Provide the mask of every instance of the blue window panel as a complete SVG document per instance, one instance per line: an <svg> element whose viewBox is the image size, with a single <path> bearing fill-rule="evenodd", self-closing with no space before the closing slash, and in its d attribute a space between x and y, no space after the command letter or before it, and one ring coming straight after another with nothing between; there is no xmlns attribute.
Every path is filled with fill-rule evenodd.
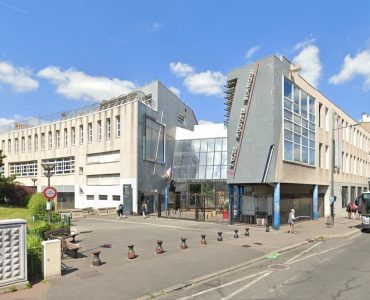
<svg viewBox="0 0 370 300"><path fill-rule="evenodd" d="M288 141L284 141L284 159L287 160L292 161L293 159L293 143Z"/></svg>
<svg viewBox="0 0 370 300"><path fill-rule="evenodd" d="M292 84L288 79L284 78L284 97L286 97L290 99L292 99Z"/></svg>
<svg viewBox="0 0 370 300"><path fill-rule="evenodd" d="M292 132L288 130L284 130L284 139L290 141L294 140L293 139L293 134Z"/></svg>
<svg viewBox="0 0 370 300"><path fill-rule="evenodd" d="M294 161L299 162L301 161L301 146L297 144L294 144Z"/></svg>
<svg viewBox="0 0 370 300"><path fill-rule="evenodd" d="M292 112L288 111L289 110L284 109L284 118L288 120L292 121L293 116Z"/></svg>
<svg viewBox="0 0 370 300"><path fill-rule="evenodd" d="M309 152L309 164L311 165L315 165L315 149L311 149L310 147Z"/></svg>
<svg viewBox="0 0 370 300"><path fill-rule="evenodd" d="M306 147L302 147L302 162L304 163L308 163L309 159L308 161L308 148Z"/></svg>

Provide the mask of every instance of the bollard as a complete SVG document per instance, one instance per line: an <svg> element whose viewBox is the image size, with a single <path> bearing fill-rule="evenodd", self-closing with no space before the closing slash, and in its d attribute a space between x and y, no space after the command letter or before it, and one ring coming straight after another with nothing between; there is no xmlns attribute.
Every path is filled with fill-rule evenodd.
<svg viewBox="0 0 370 300"><path fill-rule="evenodd" d="M128 259L132 259L136 258L136 255L133 248L134 248L134 244L129 244L131 245L128 245L129 250L128 253Z"/></svg>
<svg viewBox="0 0 370 300"><path fill-rule="evenodd" d="M100 250L95 250L92 252L93 254L92 266L98 266L102 265L102 263L99 256L101 252Z"/></svg>
<svg viewBox="0 0 370 300"><path fill-rule="evenodd" d="M163 240L162 242L162 240L158 240L157 243L156 254L160 254L164 253L164 251L162 247Z"/></svg>
<svg viewBox="0 0 370 300"><path fill-rule="evenodd" d="M266 225L266 232L270 232L270 230L269 225Z"/></svg>
<svg viewBox="0 0 370 300"><path fill-rule="evenodd" d="M200 240L201 245L206 245L207 243L205 237L207 236L205 234L201 234L201 242Z"/></svg>
<svg viewBox="0 0 370 300"><path fill-rule="evenodd" d="M182 237L181 240L182 242L180 246L181 249L187 249L188 247L186 244L186 238Z"/></svg>
<svg viewBox="0 0 370 300"><path fill-rule="evenodd" d="M235 232L234 237L235 238L239 238L238 231L238 229L235 229L234 232Z"/></svg>
<svg viewBox="0 0 370 300"><path fill-rule="evenodd" d="M218 241L223 241L222 234L222 232L218 232L217 242Z"/></svg>
<svg viewBox="0 0 370 300"><path fill-rule="evenodd" d="M248 227L244 230L247 230L245 232L245 236L249 236L249 227Z"/></svg>

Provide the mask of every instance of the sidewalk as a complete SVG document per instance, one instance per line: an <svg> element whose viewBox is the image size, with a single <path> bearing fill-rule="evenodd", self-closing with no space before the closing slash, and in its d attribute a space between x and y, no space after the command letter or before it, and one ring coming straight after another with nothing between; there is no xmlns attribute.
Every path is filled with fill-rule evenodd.
<svg viewBox="0 0 370 300"><path fill-rule="evenodd" d="M12 300L19 299L83 299L89 298L89 300L109 298L114 299L132 299L185 282L242 264L252 260L263 258L268 254L283 248L295 247L312 239L325 238L343 238L361 232L355 226L360 224L359 220L337 218L334 227L327 227L325 218L296 224L296 234L288 234L289 226L282 226L278 232L270 228L270 232L265 232L265 227L258 227L241 224L231 225L168 219L153 217L145 219L138 216L130 216L126 219L117 220L115 216L92 216L88 218L72 221L80 233L77 238L83 247L79 259L63 259L65 270L62 277L51 279L47 282L38 283L31 289L1 295L0 298ZM101 267L91 267L92 251L98 247L101 251L101 258L104 263ZM127 245L131 243L135 244L135 251L139 256L133 260L127 260ZM157 239L163 240L163 247L166 253L159 255L154 254ZM180 250L181 236L186 237L189 248L185 250ZM200 234L206 234L208 245L200 246ZM218 230L223 232L223 241L218 243L216 239ZM245 227L250 227L250 237L244 236ZM235 228L239 230L239 239L233 238ZM104 247L108 243L112 247Z"/></svg>

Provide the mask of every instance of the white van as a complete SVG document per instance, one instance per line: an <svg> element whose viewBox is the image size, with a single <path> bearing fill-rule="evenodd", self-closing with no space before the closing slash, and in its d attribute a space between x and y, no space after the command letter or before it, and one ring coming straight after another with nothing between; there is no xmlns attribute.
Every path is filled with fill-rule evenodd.
<svg viewBox="0 0 370 300"><path fill-rule="evenodd" d="M370 192L364 192L361 196L361 203L362 219L362 231L365 231L370 229Z"/></svg>

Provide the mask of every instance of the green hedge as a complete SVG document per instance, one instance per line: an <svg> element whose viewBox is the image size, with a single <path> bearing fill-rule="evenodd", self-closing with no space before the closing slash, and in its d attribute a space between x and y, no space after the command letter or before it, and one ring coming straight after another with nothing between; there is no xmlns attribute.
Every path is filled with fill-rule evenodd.
<svg viewBox="0 0 370 300"><path fill-rule="evenodd" d="M43 194L41 193L36 193L31 196L31 197L28 204L28 208L31 213L31 215L44 215L47 213L46 208L46 200Z"/></svg>

